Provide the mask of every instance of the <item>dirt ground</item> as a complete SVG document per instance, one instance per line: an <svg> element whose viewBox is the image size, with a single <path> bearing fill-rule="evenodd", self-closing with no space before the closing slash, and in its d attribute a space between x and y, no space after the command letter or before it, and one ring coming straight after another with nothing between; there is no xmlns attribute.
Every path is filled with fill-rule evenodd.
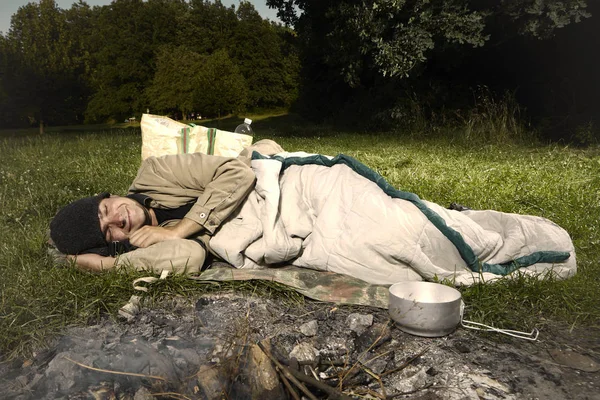
<svg viewBox="0 0 600 400"><path fill-rule="evenodd" d="M461 328L443 338L421 338L404 333L390 321L386 310L352 306L339 306L306 300L303 304L286 304L280 301L228 292L192 299L173 299L154 307L145 306L131 321L106 319L93 326L70 328L47 349L40 350L33 358L0 363L0 397L7 399L232 399L259 398L263 400L291 397L275 372L271 372L277 383L270 388L256 388L257 375L263 374L250 366L248 349L258 342L267 344L273 354L282 361L354 398L379 399L405 398L426 400L447 399L579 399L600 400L600 329L570 329L561 326L545 327L535 342L517 339L493 333L482 333ZM329 398L326 393L306 384L317 399Z"/></svg>

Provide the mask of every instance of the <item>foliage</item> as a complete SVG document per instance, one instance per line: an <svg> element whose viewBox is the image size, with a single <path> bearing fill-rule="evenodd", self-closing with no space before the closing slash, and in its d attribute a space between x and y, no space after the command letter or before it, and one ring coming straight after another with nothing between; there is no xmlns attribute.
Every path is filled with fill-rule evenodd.
<svg viewBox="0 0 600 400"><path fill-rule="evenodd" d="M377 103L378 107L368 107L361 115L367 117L386 109L386 104L393 104L415 91L426 96L428 72L434 70L447 81L451 81L452 66L457 68L471 48L494 45L520 34L538 38L549 38L558 29L589 16L585 0L512 0L508 1L436 0L267 0L268 6L278 9L278 16L285 22L293 25L302 44L303 90L301 97L301 109L317 118L329 117L341 111L344 116L356 113L359 104L369 101ZM430 60L443 63L441 67Z"/></svg>
<svg viewBox="0 0 600 400"><path fill-rule="evenodd" d="M0 35L0 121L5 121L5 126L12 126L14 122L10 105L10 100L8 92L10 81L10 67L12 63L11 55L9 51L7 41L4 37Z"/></svg>
<svg viewBox="0 0 600 400"><path fill-rule="evenodd" d="M220 50L209 56L203 57L198 75L194 77L197 82L197 89L194 93L193 101L196 109L201 110L204 114L212 117L224 115L237 112L244 109L247 101L248 91L245 79L240 72L238 67L230 58L225 50Z"/></svg>
<svg viewBox="0 0 600 400"><path fill-rule="evenodd" d="M228 7L224 6L220 0L213 1L205 0L191 0L189 12L184 16L185 20L182 26L183 31L182 38L190 48L200 54L211 54L217 50L229 47L231 43L237 21L234 6Z"/></svg>
<svg viewBox="0 0 600 400"><path fill-rule="evenodd" d="M180 111L183 117L184 117L195 110L194 97L197 90L197 76L203 72L202 57L198 54L189 50L185 46L173 47L166 46L159 49L156 59L156 71L151 85L146 88L146 94L149 104L152 109L158 109L162 113L174 111Z"/></svg>
<svg viewBox="0 0 600 400"><path fill-rule="evenodd" d="M407 76L417 65L427 60L426 53L435 48L453 44L483 46L490 36L484 32L491 19L503 17L518 26L519 32L541 38L551 36L556 29L590 16L586 11L586 2L582 0L558 0L542 1L538 0L497 2L472 2L468 0L363 0L328 1L318 0L267 0L268 5L279 10L278 15L283 21L293 24L301 37L305 40L305 50L320 54L324 64L337 71L350 86L360 85L362 71L374 71L384 77ZM298 17L296 10L302 12Z"/></svg>
<svg viewBox="0 0 600 400"><path fill-rule="evenodd" d="M282 36L287 33L284 29L261 19L259 15L249 2L241 2L237 12L238 23L235 28L229 52L231 57L239 67L241 73L246 79L248 87L248 106L252 109L260 108L265 109L285 106L289 106L295 98L294 92L297 85L298 61L292 44L292 54L284 54L289 48L289 42L284 42Z"/></svg>
<svg viewBox="0 0 600 400"><path fill-rule="evenodd" d="M557 29L563 28L572 23L579 23L583 18L588 18L592 15L586 10L587 2L583 0L510 0L502 2L493 1L483 2L484 6L487 10L488 15L493 16L501 20L504 29L509 28L509 34L512 32L541 39L546 39L552 36ZM473 7L478 7L478 2L471 0L470 2Z"/></svg>
<svg viewBox="0 0 600 400"><path fill-rule="evenodd" d="M176 34L177 18L185 8L185 3L178 1L156 0L145 2L138 0L116 0L109 5L97 9L97 16L94 22L95 33L89 45L92 53L92 66L89 79L94 90L86 112L87 121L100 121L110 117L120 119L144 112L148 106L145 96L145 88L152 80L155 70L153 59L156 50Z"/></svg>
<svg viewBox="0 0 600 400"><path fill-rule="evenodd" d="M58 121L77 120L82 111L78 98L72 94L85 90L81 86L77 76L80 60L79 42L71 34L66 13L57 7L54 0L42 0L38 3L30 3L20 8L12 18L11 28L1 49L9 62L2 67L5 73L5 89L12 101L7 105L13 113L22 113L40 123L45 120ZM10 122L14 122L17 118L12 118Z"/></svg>
<svg viewBox="0 0 600 400"><path fill-rule="evenodd" d="M496 96L486 87L478 87L474 94L474 102L475 106L471 109L458 113L458 118L461 120L464 131L463 135L466 140L483 143L506 143L525 138L529 133L524 125L520 108L515 99L513 94L507 92L502 97Z"/></svg>
<svg viewBox="0 0 600 400"><path fill-rule="evenodd" d="M573 134L573 138L577 144L585 146L596 145L600 144L600 131L593 121L589 121L575 127L575 131Z"/></svg>
<svg viewBox="0 0 600 400"><path fill-rule="evenodd" d="M557 146L525 145L518 147L506 142L483 146L441 137L416 140L409 135L400 136L393 132L366 135L356 131L334 131L324 126L312 125L297 116L253 117L257 139L268 137L277 140L288 151L303 151L333 155L342 152L358 159L377 171L396 187L419 194L423 198L444 205L457 202L479 209L491 209L548 217L568 230L575 243L579 270L575 277L566 281L518 279L472 287L464 291L469 319L501 327L517 329L537 323L542 320L584 325L599 323L600 266L597 262L600 237L598 218L600 214L600 153L598 148L578 149ZM0 354L7 357L11 352L26 354L38 349L66 325L93 323L103 316L114 315L133 293L131 282L143 273L124 271L99 275L82 273L72 268L59 268L46 253L46 235L49 221L59 208L70 201L106 190L116 193L124 193L135 174L140 160L140 129L111 129L90 126L68 130L49 127L44 137L32 132L0 131L0 235L3 239L0 255ZM148 294L152 299L173 294L191 296L207 291L241 286L221 284L202 285L195 281L172 277ZM233 128L240 120L233 118L222 122Z"/></svg>
<svg viewBox="0 0 600 400"><path fill-rule="evenodd" d="M115 0L108 5L91 7L82 0L63 11L54 0L44 0L23 6L13 16L9 33L0 35L0 125L5 126L28 126L44 120L47 124L116 121L147 111L184 114L191 111L193 99L175 98L175 88L190 94L195 77L190 65L166 65L166 49L181 48L204 58L225 50L246 84L235 89L247 96L234 104L216 108L234 110L295 109L317 120L343 120L349 124L361 123L368 128L412 125L414 108L428 119L452 114L473 105L470 88L486 84L493 93L504 93L507 89L522 102L528 88L537 95L526 107L533 114L532 101L541 112L556 117L556 108L568 108L567 113L592 114L600 100L593 60L582 55L593 48L593 35L600 32L586 25L586 32L572 35L560 48L570 48L580 64L566 68L567 61L546 62L535 53L547 42L545 53L555 57L554 42L542 41L589 16L587 0L341 0L268 0L288 26L263 20L249 2L241 1L238 7L224 5L221 0ZM584 132L563 129L559 137L583 137ZM587 97L577 98L573 92L586 88ZM590 3L590 9L599 8L598 2ZM551 95L556 90L570 95ZM194 109L204 116L209 110Z"/></svg>
<svg viewBox="0 0 600 400"><path fill-rule="evenodd" d="M194 105L192 98L182 99L193 92L192 83L197 81L195 65L167 65L170 50L186 58L212 57L218 52L226 51L246 83L235 89L244 95L231 104L217 107L223 109L288 107L297 94L299 63L294 41L290 40L289 29L263 20L250 3L242 2L238 8L224 6L221 1L197 0L114 0L109 5L92 8L83 1L73 4L69 10L61 10L54 0L43 0L21 7L13 17L9 34L0 36L0 121L3 125L26 126L43 120L51 124L109 121L138 116L149 108L166 112L189 113ZM215 111L194 109L205 116ZM234 79L229 82L236 85L242 80ZM175 90L182 91L176 99Z"/></svg>

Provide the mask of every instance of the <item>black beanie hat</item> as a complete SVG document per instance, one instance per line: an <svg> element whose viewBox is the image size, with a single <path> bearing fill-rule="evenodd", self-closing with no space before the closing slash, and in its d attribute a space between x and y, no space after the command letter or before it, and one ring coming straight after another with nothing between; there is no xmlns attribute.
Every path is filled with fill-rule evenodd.
<svg viewBox="0 0 600 400"><path fill-rule="evenodd" d="M110 197L110 193L102 193L96 196L84 198L71 203L60 210L53 219L50 224L50 236L58 250L63 253L73 255L85 253L93 253L105 256L109 255L108 247L104 236L100 228L100 224L98 216L99 204L102 199Z"/></svg>

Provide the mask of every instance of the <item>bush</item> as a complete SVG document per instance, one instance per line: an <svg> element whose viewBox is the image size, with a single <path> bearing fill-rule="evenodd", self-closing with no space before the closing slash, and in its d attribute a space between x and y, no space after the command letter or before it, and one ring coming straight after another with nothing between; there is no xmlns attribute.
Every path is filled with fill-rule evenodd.
<svg viewBox="0 0 600 400"><path fill-rule="evenodd" d="M500 96L494 94L485 86L479 86L474 92L474 106L470 109L463 112L458 110L456 114L460 123L459 128L462 137L469 141L488 143L502 143L520 141L533 138L533 132L524 121L521 108L517 102L513 93L507 92Z"/></svg>

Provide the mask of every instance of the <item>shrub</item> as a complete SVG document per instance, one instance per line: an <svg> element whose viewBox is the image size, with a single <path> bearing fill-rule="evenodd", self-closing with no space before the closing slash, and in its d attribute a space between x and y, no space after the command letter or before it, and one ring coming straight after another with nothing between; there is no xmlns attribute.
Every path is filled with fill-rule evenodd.
<svg viewBox="0 0 600 400"><path fill-rule="evenodd" d="M530 139L534 136L532 131L524 121L523 113L521 108L517 102L513 93L507 92L500 96L493 94L487 86L479 86L474 93L474 106L470 109L463 112L457 110L457 116L460 123L459 130L465 140L486 143L503 143Z"/></svg>

